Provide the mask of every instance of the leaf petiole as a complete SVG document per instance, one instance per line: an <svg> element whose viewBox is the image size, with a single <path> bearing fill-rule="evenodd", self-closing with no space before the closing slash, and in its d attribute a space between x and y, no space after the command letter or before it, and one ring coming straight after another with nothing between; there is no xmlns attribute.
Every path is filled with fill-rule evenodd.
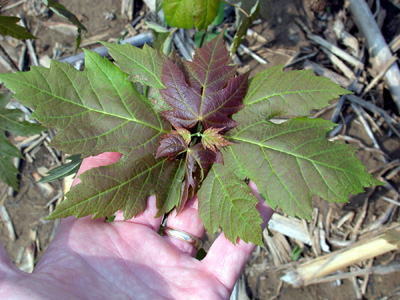
<svg viewBox="0 0 400 300"><path fill-rule="evenodd" d="M202 137L203 136L202 133L198 132L191 134L191 137L195 136L198 137Z"/></svg>
<svg viewBox="0 0 400 300"><path fill-rule="evenodd" d="M224 0L221 1L223 2L238 9L239 10L244 14L245 14L246 17L250 17L248 13L242 8L239 6Z"/></svg>
<svg viewBox="0 0 400 300"><path fill-rule="evenodd" d="M200 46L200 48L204 46L203 45L205 38L207 34L207 29L204 29L204 34L203 32L202 38L200 44L199 48Z"/></svg>

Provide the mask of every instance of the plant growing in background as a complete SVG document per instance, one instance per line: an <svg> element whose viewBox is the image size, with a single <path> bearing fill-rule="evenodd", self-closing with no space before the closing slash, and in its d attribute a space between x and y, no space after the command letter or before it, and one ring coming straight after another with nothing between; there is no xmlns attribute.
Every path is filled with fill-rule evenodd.
<svg viewBox="0 0 400 300"><path fill-rule="evenodd" d="M73 215L81 217L91 214L96 218L109 216L121 209L126 219L133 217L146 208L146 200L149 195L156 194L158 215L166 214L174 208L182 209L187 199L197 192L199 200L199 213L207 230L213 233L221 226L226 237L234 243L238 236L245 241L261 244L261 219L256 208L257 200L245 183L249 178L256 183L261 195L272 208L279 207L291 216L311 217L311 195L317 195L329 201L347 202L348 193L356 194L362 192L363 188L379 184L354 155L354 148L341 142L330 142L325 139L325 134L335 126L332 122L308 118L310 110L327 106L330 100L349 92L326 79L313 76L311 71L283 72L281 67L269 68L248 81L248 74L236 76L236 69L224 44L222 34L195 51L193 62L183 61L174 54L166 57L147 45L141 49L128 45L115 45L104 42L116 64L86 50L85 71L78 71L69 65L53 61L50 68L34 67L28 72L0 75L0 79L14 92L16 99L35 110L33 116L43 124L59 131L52 143L53 147L71 154L80 154L85 157L111 151L120 152L123 156L118 163L89 170L80 176L82 183L74 187L49 218L58 218ZM207 3L207 14L199 13L197 6L186 7L191 13L187 26L207 27L216 15L209 13L219 8L220 1L167 1L163 3L167 21L170 13L166 5L177 2L184 6L190 3ZM293 116L289 121L279 125L270 121L274 116Z"/></svg>
<svg viewBox="0 0 400 300"><path fill-rule="evenodd" d="M18 190L18 179L17 181L18 170L13 163L13 158L21 158L22 156L19 149L17 148L9 142L5 133L7 131L20 136L25 136L39 133L45 129L38 124L30 123L24 120L24 113L17 109L7 109L6 107L12 95L11 93L4 93L0 95L0 171L0 180L7 184L16 190Z"/></svg>
<svg viewBox="0 0 400 300"><path fill-rule="evenodd" d="M6 106L10 101L12 94L8 93L0 93L0 171L0 180L2 181L16 190L18 190L18 179L17 181L18 170L13 163L13 158L21 158L22 156L19 149L10 143L6 135L6 131L11 132L17 135L25 136L33 134L40 133L44 128L38 124L35 124L24 121L24 114L22 111L15 109L7 109ZM15 24L20 21L20 18L9 16L0 16L0 35L6 36L10 36L17 39L34 39L36 37L29 33L26 28ZM0 44L0 54L16 68L17 68L15 64L4 49ZM0 9L4 5L2 1L0 4Z"/></svg>

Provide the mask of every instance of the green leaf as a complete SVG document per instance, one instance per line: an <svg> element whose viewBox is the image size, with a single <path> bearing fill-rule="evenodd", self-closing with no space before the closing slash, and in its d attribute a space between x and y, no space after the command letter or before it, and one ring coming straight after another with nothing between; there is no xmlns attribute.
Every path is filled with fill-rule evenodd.
<svg viewBox="0 0 400 300"><path fill-rule="evenodd" d="M194 24L199 30L205 29L210 25L217 15L219 10L221 0L165 0L161 3L165 14L165 18L168 25L172 27L178 27L188 29L192 28Z"/></svg>
<svg viewBox="0 0 400 300"><path fill-rule="evenodd" d="M8 158L17 157L22 158L22 156L19 150L8 140L4 133L1 133L0 136L0 154L1 154L3 158Z"/></svg>
<svg viewBox="0 0 400 300"><path fill-rule="evenodd" d="M55 13L60 16L68 19L71 23L75 25L80 29L84 31L87 31L86 27L78 20L78 18L63 5L57 2L59 1L56 0L42 0L43 3Z"/></svg>
<svg viewBox="0 0 400 300"><path fill-rule="evenodd" d="M0 106L0 130L6 130L13 133L13 134L23 136L27 136L32 134L36 134L40 133L46 129L38 124L27 122L29 121L23 121L24 117L24 113L17 109L7 109Z"/></svg>
<svg viewBox="0 0 400 300"><path fill-rule="evenodd" d="M146 24L151 30L152 28L154 38L152 46L155 49L167 55L171 52L172 38L172 31L170 31L166 28L154 22L148 21L147 20Z"/></svg>
<svg viewBox="0 0 400 300"><path fill-rule="evenodd" d="M351 92L331 82L328 78L313 76L311 70L283 72L282 66L277 66L272 68L268 68L251 79L246 97L243 102L248 107L244 109L251 109L264 117L280 115L302 116L309 115L311 109L319 109L328 106L329 102L343 94L350 94Z"/></svg>
<svg viewBox="0 0 400 300"><path fill-rule="evenodd" d="M13 188L13 189L18 190L18 183L17 176L19 172L14 165L12 161L12 157L21 157L19 150L10 143L4 134L4 133L0 132L0 168L1 172L0 173L0 180Z"/></svg>
<svg viewBox="0 0 400 300"><path fill-rule="evenodd" d="M349 193L356 194L363 192L363 187L369 187L382 184L365 171L365 167L354 155L355 148L340 141L332 143L326 140L324 135L335 126L332 122L319 119L309 119L305 117L292 119L280 125L264 120L254 122L253 111L239 119L240 125L230 132L230 140L236 144L227 147L227 151L223 159L236 161L230 171L249 178L255 182L261 195L272 208L280 207L283 211L291 216L310 218L312 213L311 196L316 195L328 201L347 202Z"/></svg>
<svg viewBox="0 0 400 300"><path fill-rule="evenodd" d="M293 261L297 261L299 258L303 250L304 249L300 248L297 244L294 249L292 251L290 255L291 260Z"/></svg>
<svg viewBox="0 0 400 300"><path fill-rule="evenodd" d="M123 71L129 74L128 80L150 86L157 89L163 89L165 88L161 80L163 61L163 57L160 52L152 48L145 44L142 49L128 44L123 45L117 44L113 44L102 42L103 45L106 46L117 65Z"/></svg>
<svg viewBox="0 0 400 300"><path fill-rule="evenodd" d="M213 234L221 227L225 235L231 242L235 244L238 236L246 242L251 242L262 246L261 233L261 226L262 220L256 206L258 200L243 180L244 178L237 177L231 170L235 165L235 161L228 159L224 159L224 165L218 164L214 164L197 193L199 201L199 214L207 231Z"/></svg>
<svg viewBox="0 0 400 300"><path fill-rule="evenodd" d="M132 82L126 80L127 75L106 59L93 52L85 51L86 59L86 67L84 71L78 71L68 64L52 61L50 69L39 67L32 67L30 72L18 72L14 74L0 74L0 80L3 80L8 88L16 92L15 97L26 105L32 107L35 111L32 117L36 117L43 125L60 130L58 134L52 141L52 146L71 154L81 154L85 157L109 151L118 151L124 154L130 154L132 150L145 145L149 140L157 138L159 134L166 132L163 128L165 121L161 120L147 100L138 93Z"/></svg>
<svg viewBox="0 0 400 300"><path fill-rule="evenodd" d="M207 252L203 249L205 248L202 248L198 250L196 254L196 257L195 258L200 261L204 259L207 255Z"/></svg>
<svg viewBox="0 0 400 300"><path fill-rule="evenodd" d="M156 111L159 112L165 111L171 109L171 106L165 102L164 98L161 95L160 90L152 88L150 88L148 97L151 102L151 103Z"/></svg>
<svg viewBox="0 0 400 300"><path fill-rule="evenodd" d="M175 189L179 183L177 179L181 169L176 161L171 162L166 159L156 160L152 152L142 158L136 161L134 155L122 159L115 165L108 166L91 169L80 176L83 182L74 187L71 191L66 194L67 199L57 206L55 210L48 219L61 218L73 215L81 217L94 213L93 218L97 218L109 216L122 208L125 219L129 219L146 209L147 201L147 197L155 193L157 198L157 205L159 209L159 214L165 213L166 210L176 205L179 199ZM146 148L140 151L135 151L136 153L148 151L148 147L156 147L157 142L149 142Z"/></svg>
<svg viewBox="0 0 400 300"><path fill-rule="evenodd" d="M81 156L79 155L74 155L68 158L70 162L55 168L49 171L47 176L38 181L42 183L50 182L67 177L68 176L77 173L82 162Z"/></svg>
<svg viewBox="0 0 400 300"><path fill-rule="evenodd" d="M23 27L16 24L16 23L20 21L20 18L8 16L0 16L0 34L4 36L10 36L20 40L27 39L35 39L37 38L30 33L29 33L26 28Z"/></svg>
<svg viewBox="0 0 400 300"><path fill-rule="evenodd" d="M212 25L218 26L219 25L223 22L225 15L225 3L221 1L219 8L218 14L217 15L214 20L213 19Z"/></svg>
<svg viewBox="0 0 400 300"><path fill-rule="evenodd" d="M182 198L183 194L183 179L185 178L185 174L186 164L184 160L178 160L180 161L173 163L177 165L174 170L169 174L165 174L170 176L171 178L167 178L166 182L163 182L164 187L166 190L165 195L161 196L157 198L157 205L158 211L156 217L162 216L164 214L172 210L176 206L178 206ZM171 164L172 163L167 161L166 164Z"/></svg>
<svg viewBox="0 0 400 300"><path fill-rule="evenodd" d="M45 129L38 124L30 123L26 121L22 121L24 117L24 113L22 111L15 109L7 109L6 106L12 95L8 93L0 94L0 171L0 180L1 180L18 191L18 185L17 176L19 172L15 167L12 161L13 156L22 158L22 156L18 149L10 143L5 135L5 130L17 135L25 136L33 134L39 133Z"/></svg>
<svg viewBox="0 0 400 300"><path fill-rule="evenodd" d="M155 22L150 21L146 21L145 24L151 29L156 32L163 33L170 33L170 31L165 27Z"/></svg>
<svg viewBox="0 0 400 300"><path fill-rule="evenodd" d="M240 23L239 27L234 37L233 43L231 45L230 50L232 54L236 53L236 52L238 48L246 37L247 30L253 23L258 16L260 11L260 4L258 0L255 5L252 8L249 16L244 18Z"/></svg>
<svg viewBox="0 0 400 300"><path fill-rule="evenodd" d="M172 39L171 34L170 32L166 33L162 33L153 31L154 40L152 45L154 49L156 49L160 51L166 55L168 55L171 53L172 47Z"/></svg>
<svg viewBox="0 0 400 300"><path fill-rule="evenodd" d="M212 23L219 13L221 1L219 0L196 0L195 2L194 0L195 16L195 25L199 30L206 29Z"/></svg>
<svg viewBox="0 0 400 300"><path fill-rule="evenodd" d="M162 3L162 7L164 11L165 20L169 26L174 27L178 27L188 29L192 28L194 24L194 4L192 0L164 0Z"/></svg>

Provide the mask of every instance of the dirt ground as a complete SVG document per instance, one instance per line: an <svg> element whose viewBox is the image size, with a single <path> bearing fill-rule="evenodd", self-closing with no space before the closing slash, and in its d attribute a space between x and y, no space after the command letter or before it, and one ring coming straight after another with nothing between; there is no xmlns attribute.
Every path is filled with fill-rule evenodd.
<svg viewBox="0 0 400 300"><path fill-rule="evenodd" d="M60 154L50 149L43 144L39 144L29 160L22 161L20 166L21 174L20 191L10 193L6 186L0 183L0 197L2 191L7 193L4 202L15 230L16 240L11 240L4 223L0 221L0 239L16 265L29 270L29 259L38 260L55 233L58 222L43 220L58 199L63 188L63 183L59 181L45 185L36 183L41 176L41 168L49 169L57 165ZM343 1L287 0L272 0L269 20L261 19L252 29L268 40L261 48L255 38L250 38L244 43L267 61L267 65L262 65L246 54L240 57L244 70L250 69L253 76L258 72L268 67L285 64L298 52L315 51L315 46L310 43L295 21L297 17L310 27L317 34L325 34L333 15L343 7ZM336 281L295 288L279 279L289 262L277 266L273 261L267 246L257 248L250 259L244 272L247 294L249 299L357 299L354 280L361 284L360 279ZM87 47L96 47L95 40L115 41L127 32L127 19L121 15L121 0L66 1L59 1L77 15L88 30L81 43ZM26 16L29 28L39 39L35 41L35 48L39 57L58 55L63 56L72 54L75 46L75 36L59 32L55 28L55 22L68 24L66 20L54 14L49 17L29 15L29 9L24 5L5 12L6 16L22 13ZM384 126L382 135L377 134L378 143L385 154L385 162L381 152L369 150L374 146L358 119L354 117L340 133L362 142L350 141L358 150L357 155L363 162L369 171L375 171L386 164L400 158L400 140L393 135L388 137L388 130ZM351 198L348 204L332 204L317 198L313 198L314 205L322 216L326 216L329 210L336 221L349 212L354 212L354 220L365 212L364 227L373 222L386 211L389 204L380 197L387 194L388 190L380 186L371 193L367 192ZM370 275L364 299L399 299L400 271L387 275ZM393 6L391 1L381 1L381 5L388 13L382 30L389 40L399 33L400 9ZM384 265L400 259L398 254L389 253L375 259L372 265ZM16 59L21 45L1 41ZM310 247L305 245L299 262L315 257ZM313 59L319 63L328 64L323 53L319 52ZM377 103L388 93L383 89L376 92ZM398 190L400 179L398 174L392 177L391 182ZM330 119L333 112L333 108L323 112L322 118ZM399 220L398 210L391 215L391 221ZM148 11L137 4L138 11L135 16ZM209 245L212 237L206 236L205 245ZM385 109L391 110L393 104L385 104ZM0 72L7 72L5 68L0 65ZM361 264L353 268L361 268L366 264ZM58 26L66 33L66 28ZM298 63L294 68L302 68ZM9 1L10 5L18 1ZM293 241L287 241L293 247ZM355 35L357 30L352 28ZM365 209L366 198L368 204Z"/></svg>

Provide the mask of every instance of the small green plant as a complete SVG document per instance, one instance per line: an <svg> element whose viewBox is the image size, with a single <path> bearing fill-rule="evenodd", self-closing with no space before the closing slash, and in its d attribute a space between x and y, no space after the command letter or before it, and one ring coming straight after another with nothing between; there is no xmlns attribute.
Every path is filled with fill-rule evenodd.
<svg viewBox="0 0 400 300"><path fill-rule="evenodd" d="M81 39L82 31L87 32L87 30L85 26L78 20L78 18L63 5L61 4L56 0L42 0L43 3L51 10L58 15L67 19L73 24L77 27L77 36L76 41L75 52L77 51L80 45L81 41Z"/></svg>
<svg viewBox="0 0 400 300"><path fill-rule="evenodd" d="M261 244L261 218L256 208L257 199L251 192L246 183L249 178L256 183L261 195L272 208L279 207L289 215L309 218L312 212L311 195L317 195L329 201L346 202L349 193L356 194L362 192L363 188L379 184L365 169L361 162L356 158L352 147L341 142L330 142L325 139L325 134L335 126L331 122L307 117L312 109L326 107L332 99L349 92L326 79L313 76L311 71L282 72L282 67L269 68L248 81L248 74L236 76L236 69L220 35L196 50L193 62L183 61L173 54L168 57L146 45L141 49L128 45L115 45L104 42L116 64L86 50L85 71L78 71L69 65L53 61L50 68L32 67L30 71L0 75L0 79L14 92L16 99L35 110L33 116L43 124L59 131L52 143L53 147L71 154L81 154L83 158L106 152L119 152L123 155L118 163L89 170L81 175L82 182L73 188L49 218L60 218L74 215L81 217L92 214L94 218L107 217L122 209L126 220L146 209L146 200L149 195L156 194L159 217L175 208L182 209L187 199L197 193L199 200L199 213L207 230L214 233L220 226L229 240L235 243L239 236L245 241ZM290 121L277 125L270 120L277 116L291 116ZM201 29L214 18L199 21L199 13L192 16Z"/></svg>
<svg viewBox="0 0 400 300"><path fill-rule="evenodd" d="M0 95L0 171L0 180L7 184L16 190L18 190L18 182L17 180L18 170L14 165L12 159L17 157L21 158L22 156L18 148L17 148L9 142L5 133L7 131L21 136L25 136L39 133L45 129L38 124L31 123L24 120L24 113L17 109L7 109L6 107L12 95L11 93L4 93Z"/></svg>

